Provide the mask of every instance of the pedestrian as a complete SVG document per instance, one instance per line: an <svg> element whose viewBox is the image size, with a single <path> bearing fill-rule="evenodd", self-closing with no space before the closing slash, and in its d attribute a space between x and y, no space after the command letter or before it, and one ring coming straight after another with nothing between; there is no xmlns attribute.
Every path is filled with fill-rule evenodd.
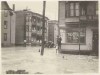
<svg viewBox="0 0 100 75"><path fill-rule="evenodd" d="M24 45L26 48L26 40L24 40Z"/></svg>
<svg viewBox="0 0 100 75"><path fill-rule="evenodd" d="M40 42L39 46L40 44L39 51L40 53L41 49L42 41L40 40L39 44Z"/></svg>
<svg viewBox="0 0 100 75"><path fill-rule="evenodd" d="M58 50L58 45L56 43L56 54Z"/></svg>
<svg viewBox="0 0 100 75"><path fill-rule="evenodd" d="M58 46L58 50L61 50L61 43L62 39L60 34L59 39Z"/></svg>
<svg viewBox="0 0 100 75"><path fill-rule="evenodd" d="M59 40L59 36L57 36L56 41L57 39L56 50L56 54L58 51L58 46Z"/></svg>
<svg viewBox="0 0 100 75"><path fill-rule="evenodd" d="M62 39L61 36L57 36L57 41L58 49L56 50L60 51L61 49L61 43Z"/></svg>

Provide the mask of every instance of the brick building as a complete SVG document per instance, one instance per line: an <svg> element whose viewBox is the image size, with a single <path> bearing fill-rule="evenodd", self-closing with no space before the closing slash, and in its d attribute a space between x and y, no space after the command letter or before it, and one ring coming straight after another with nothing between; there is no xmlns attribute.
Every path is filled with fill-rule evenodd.
<svg viewBox="0 0 100 75"><path fill-rule="evenodd" d="M48 23L48 41L50 41L54 42L55 45L56 43L56 38L58 34L58 21L54 20L49 20Z"/></svg>
<svg viewBox="0 0 100 75"><path fill-rule="evenodd" d="M61 52L62 51L79 51L79 47L80 47L80 51L90 51L90 52L92 51L96 53L98 53L98 1L59 1L59 8L58 12L59 10L58 20L60 32L60 34L62 38Z"/></svg>
<svg viewBox="0 0 100 75"><path fill-rule="evenodd" d="M58 32L59 28L58 30L59 26L58 28L58 21L55 21L54 30L54 43L56 46L57 42L57 36L59 35Z"/></svg>
<svg viewBox="0 0 100 75"><path fill-rule="evenodd" d="M54 42L55 45L56 43L56 38L58 34L58 21L54 20L49 20L48 23L48 41L50 41Z"/></svg>
<svg viewBox="0 0 100 75"><path fill-rule="evenodd" d="M31 44L38 44L42 37L42 15L41 15L37 13L32 12L27 10L22 10L20 11L16 11L16 45L23 45L24 44L24 40L26 40L26 44L30 45ZM46 33L47 29L47 23L48 19L49 18L45 17L45 40L47 40L47 31Z"/></svg>

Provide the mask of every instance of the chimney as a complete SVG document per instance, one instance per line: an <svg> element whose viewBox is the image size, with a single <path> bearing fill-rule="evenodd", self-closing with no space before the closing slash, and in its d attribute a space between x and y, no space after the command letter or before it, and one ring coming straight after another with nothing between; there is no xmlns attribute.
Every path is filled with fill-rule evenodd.
<svg viewBox="0 0 100 75"><path fill-rule="evenodd" d="M13 4L13 11L15 11L15 4Z"/></svg>

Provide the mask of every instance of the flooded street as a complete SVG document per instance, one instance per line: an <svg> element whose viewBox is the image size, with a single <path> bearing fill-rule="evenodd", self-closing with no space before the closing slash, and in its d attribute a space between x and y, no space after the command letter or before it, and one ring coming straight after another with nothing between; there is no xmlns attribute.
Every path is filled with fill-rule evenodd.
<svg viewBox="0 0 100 75"><path fill-rule="evenodd" d="M45 48L44 54L45 55L41 56L39 51L39 47L12 47L10 48L2 48L2 73L5 74L7 70L25 70L30 74L40 73L45 74L59 74L76 73L98 73L98 71L99 65L98 67L99 62L98 58L96 56L80 55L63 54L58 53L57 55L56 52L55 48Z"/></svg>

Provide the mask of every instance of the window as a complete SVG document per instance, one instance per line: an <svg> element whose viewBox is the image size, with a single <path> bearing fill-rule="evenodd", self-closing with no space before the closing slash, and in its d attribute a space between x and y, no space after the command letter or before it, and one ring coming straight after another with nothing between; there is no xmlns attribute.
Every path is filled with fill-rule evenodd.
<svg viewBox="0 0 100 75"><path fill-rule="evenodd" d="M60 34L62 39L63 38L61 42L62 43L66 43L66 38L65 40L66 35L65 37L66 33L66 30L64 29L60 29Z"/></svg>
<svg viewBox="0 0 100 75"><path fill-rule="evenodd" d="M67 33L67 42L70 43L78 43L78 32L75 32L71 31Z"/></svg>
<svg viewBox="0 0 100 75"><path fill-rule="evenodd" d="M31 22L31 19L33 19L29 16L26 17L26 22Z"/></svg>
<svg viewBox="0 0 100 75"><path fill-rule="evenodd" d="M98 3L96 3L96 15L98 15Z"/></svg>
<svg viewBox="0 0 100 75"><path fill-rule="evenodd" d="M65 15L66 17L71 16L79 16L79 3L77 2L69 2L71 3L66 3L66 14Z"/></svg>
<svg viewBox="0 0 100 75"><path fill-rule="evenodd" d="M7 21L4 21L4 29L7 29Z"/></svg>
<svg viewBox="0 0 100 75"><path fill-rule="evenodd" d="M29 20L31 23L31 17L30 15Z"/></svg>
<svg viewBox="0 0 100 75"><path fill-rule="evenodd" d="M84 8L82 8L81 11L81 15L86 15L86 12Z"/></svg>
<svg viewBox="0 0 100 75"><path fill-rule="evenodd" d="M81 2L80 5L80 14L81 16L85 16L87 12L87 8L88 6L87 2Z"/></svg>
<svg viewBox="0 0 100 75"><path fill-rule="evenodd" d="M69 31L67 31L67 43L74 44L78 44L79 42L79 32L76 30L79 30L79 28L71 28L71 30ZM81 28L80 31L80 43L83 44L85 43L85 39L86 35L85 34L85 28Z"/></svg>
<svg viewBox="0 0 100 75"><path fill-rule="evenodd" d="M79 3L75 3L75 16L79 16Z"/></svg>
<svg viewBox="0 0 100 75"><path fill-rule="evenodd" d="M95 7L95 6L94 2L92 2L88 4L87 7L87 15L91 16L95 15L95 10L96 12Z"/></svg>
<svg viewBox="0 0 100 75"><path fill-rule="evenodd" d="M70 16L74 16L74 3L70 3Z"/></svg>
<svg viewBox="0 0 100 75"><path fill-rule="evenodd" d="M7 10L4 10L4 16L7 17L8 15L8 14Z"/></svg>
<svg viewBox="0 0 100 75"><path fill-rule="evenodd" d="M29 39L28 35L27 37L26 35L26 41L28 44Z"/></svg>
<svg viewBox="0 0 100 75"><path fill-rule="evenodd" d="M27 15L26 19L26 22L29 22L29 17Z"/></svg>
<svg viewBox="0 0 100 75"><path fill-rule="evenodd" d="M7 33L4 33L4 41L7 41Z"/></svg>
<svg viewBox="0 0 100 75"><path fill-rule="evenodd" d="M31 37L29 37L29 41L31 44Z"/></svg>
<svg viewBox="0 0 100 75"><path fill-rule="evenodd" d="M33 21L35 22L36 20L34 17Z"/></svg>
<svg viewBox="0 0 100 75"><path fill-rule="evenodd" d="M29 26L27 24L26 26L26 30L28 33L29 29Z"/></svg>

